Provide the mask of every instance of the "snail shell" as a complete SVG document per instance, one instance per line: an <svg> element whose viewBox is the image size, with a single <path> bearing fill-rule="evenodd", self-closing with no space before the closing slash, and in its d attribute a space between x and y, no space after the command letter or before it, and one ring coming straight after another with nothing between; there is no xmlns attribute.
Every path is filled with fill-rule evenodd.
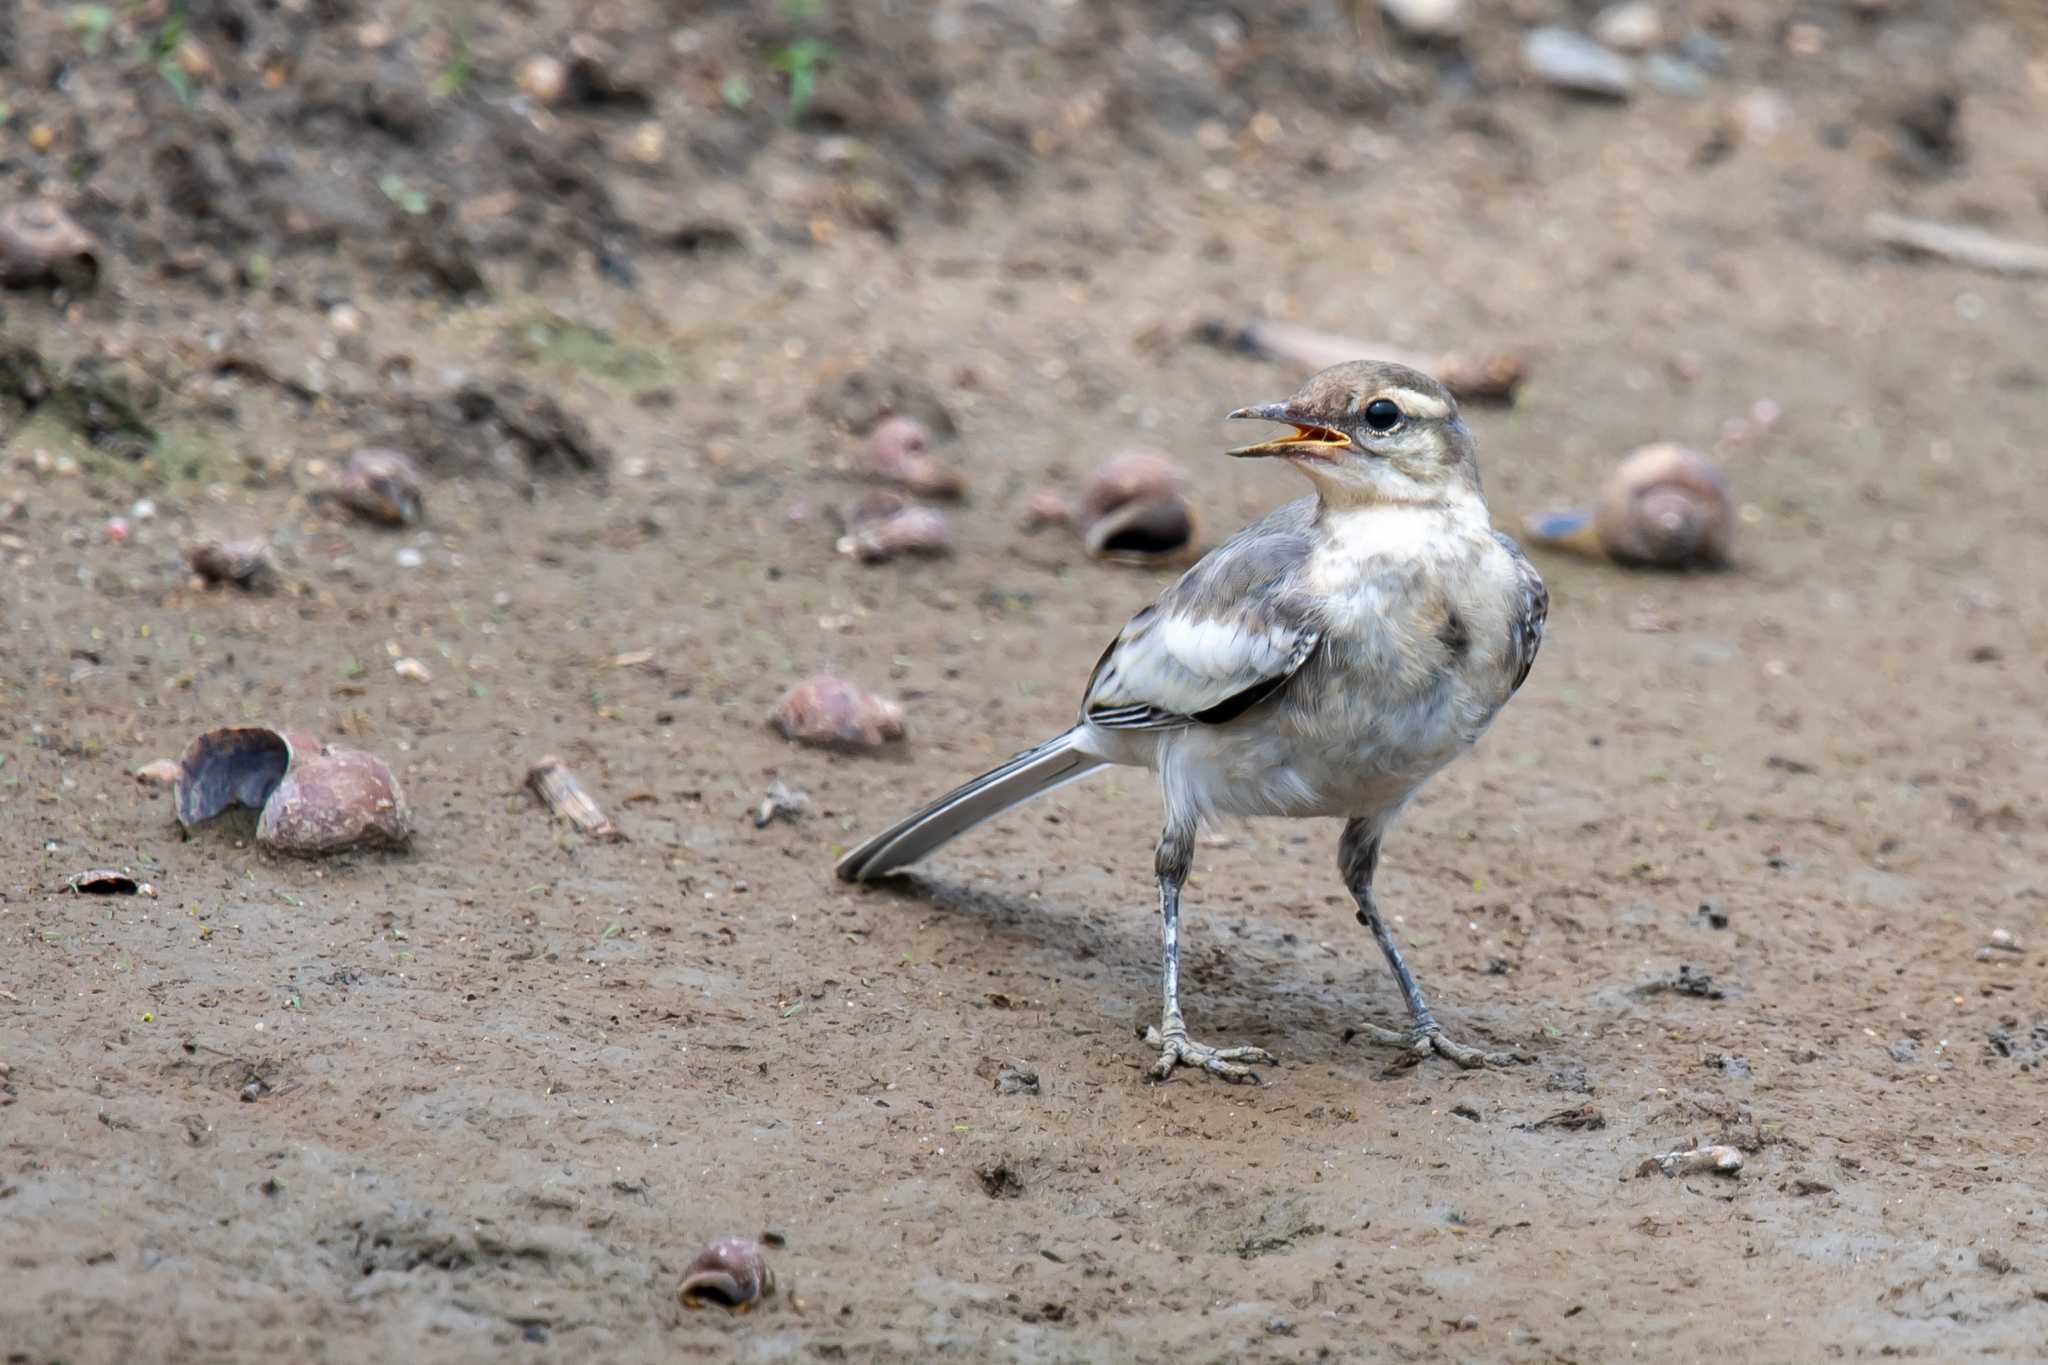
<svg viewBox="0 0 2048 1365"><path fill-rule="evenodd" d="M713 1242L697 1255L686 1270L678 1292L679 1298L685 1307L697 1308L704 1299L714 1301L742 1312L757 1300L774 1292L773 1276L760 1244L748 1238L728 1237Z"/></svg>
<svg viewBox="0 0 2048 1365"><path fill-rule="evenodd" d="M100 270L100 249L95 239L55 205L42 202L24 202L0 211L0 283L10 287L25 287L48 282L78 293L89 289L96 283Z"/></svg>
<svg viewBox="0 0 2048 1365"><path fill-rule="evenodd" d="M210 583L226 583L245 588L255 588L269 572L270 565L267 546L260 540L225 541L205 540L189 546L186 552L187 562L195 573Z"/></svg>
<svg viewBox="0 0 2048 1365"><path fill-rule="evenodd" d="M1179 470L1167 457L1149 450L1123 452L1104 463L1086 483L1073 517L1089 553L1097 558L1142 565L1172 562L1190 554L1199 531L1196 517L1182 490Z"/></svg>
<svg viewBox="0 0 2048 1365"><path fill-rule="evenodd" d="M418 521L422 514L419 471L410 458L399 451L375 447L358 450L351 458L335 491L340 501L365 518L388 526L404 526Z"/></svg>
<svg viewBox="0 0 2048 1365"><path fill-rule="evenodd" d="M187 829L239 805L259 810L256 839L260 846L288 854L315 856L357 846L397 846L410 840L411 816L393 774L380 758L366 752L325 747L312 734L261 727L227 727L203 733L194 740L179 763L173 793L178 819Z"/></svg>
<svg viewBox="0 0 2048 1365"><path fill-rule="evenodd" d="M1726 476L1702 454L1681 445L1661 443L1642 447L1623 461L1606 483L1593 523L1602 548L1619 564L1675 568L1721 566L1727 562L1732 519Z"/></svg>
<svg viewBox="0 0 2048 1365"><path fill-rule="evenodd" d="M258 845L297 856L318 856L356 847L400 847L409 842L413 830L409 809L389 767L373 754L351 749L323 748L316 754L295 761L263 807L256 834Z"/></svg>
<svg viewBox="0 0 2048 1365"><path fill-rule="evenodd" d="M847 514L848 531L836 544L839 551L867 563L881 563L905 554L934 557L951 553L952 547L950 527L946 517L936 509L908 503L901 495L877 489Z"/></svg>
<svg viewBox="0 0 2048 1365"><path fill-rule="evenodd" d="M1606 557L1630 567L1713 568L1727 564L1733 517L1726 477L1707 457L1685 446L1660 442L1640 448L1621 462L1608 479L1596 509L1549 513L1529 519L1525 528L1532 542L1556 549Z"/></svg>
<svg viewBox="0 0 2048 1365"><path fill-rule="evenodd" d="M869 435L864 452L864 466L869 476L900 485L915 494L936 499L958 499L965 495L965 479L957 472L940 464L930 457L931 434L924 424L913 417L900 415L884 418Z"/></svg>
<svg viewBox="0 0 2048 1365"><path fill-rule="evenodd" d="M783 696L769 717L769 724L788 739L813 746L855 752L875 749L904 735L906 714L900 703L877 696L830 674L818 674L795 685Z"/></svg>

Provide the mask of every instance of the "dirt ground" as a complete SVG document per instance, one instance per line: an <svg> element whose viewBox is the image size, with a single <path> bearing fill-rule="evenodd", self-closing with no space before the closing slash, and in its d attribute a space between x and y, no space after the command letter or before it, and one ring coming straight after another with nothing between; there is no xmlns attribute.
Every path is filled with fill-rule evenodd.
<svg viewBox="0 0 2048 1365"><path fill-rule="evenodd" d="M0 294L0 1214L0 1360L16 1363L737 1359L1145 1361L2048 1358L2048 655L2048 501L2040 492L2048 281L2002 278L1873 246L1864 218L1891 209L2048 242L2048 24L2032 3L1666 4L1698 92L1582 102L1525 79L1521 34L1595 10L1555 0L1481 5L1461 42L1414 43L1363 6L419 4L374 0L79 7L31 2L0 16L0 171L10 194L56 201L104 244L98 288ZM1143 774L1107 773L982 829L898 885L859 892L831 879L835 853L932 794L1067 725L1096 652L1171 576L1091 562L1065 532L1021 529L1026 497L1136 443L1176 456L1211 541L1299 489L1287 470L1223 460L1228 408L1285 396L1299 370L1185 340L1190 316L1276 316L1425 351L1519 349L1531 377L1514 405L1469 407L1498 523L1587 498L1618 455L1649 439L1689 441L1725 464L1741 510L1734 571L1667 577L1538 552L1555 604L1534 675L1475 754L1435 781L1390 840L1380 882L1411 960L1452 1032L1535 1055L1512 1071L1401 1070L1346 1029L1401 1006L1334 873L1335 825L1250 824L1204 838L1183 927L1191 1029L1278 1054L1257 1088L1183 1074L1155 1087L1133 1032L1156 1008L1155 796ZM183 837L164 793L130 775L212 725L299 725L389 758L419 818L411 852L279 860L233 815ZM834 552L864 427L893 406L951 430L937 452L970 479L951 560L863 565ZM875 757L796 748L763 725L784 688L826 668L905 700L908 741ZM400 444L427 467L425 524L396 532L341 518L315 493L361 443ZM679 1307L674 1289L698 1246L768 1232L780 1292L748 1315ZM605 844L551 823L521 782L546 752L572 763L629 837ZM203 533L267 537L279 572L267 594L194 586L180 549ZM1738 1177L1636 1175L1643 1158L1712 1140L1741 1147ZM567 92L551 110L520 94L514 72L534 52L564 57ZM71 896L71 872L131 866L157 897ZM757 828L749 813L775 780L811 794L804 814Z"/></svg>

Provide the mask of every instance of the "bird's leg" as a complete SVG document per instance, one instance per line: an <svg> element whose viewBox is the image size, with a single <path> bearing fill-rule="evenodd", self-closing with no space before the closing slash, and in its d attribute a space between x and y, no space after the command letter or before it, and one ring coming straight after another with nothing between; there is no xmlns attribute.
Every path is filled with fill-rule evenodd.
<svg viewBox="0 0 2048 1365"><path fill-rule="evenodd" d="M1434 1052L1467 1069L1489 1065L1506 1066L1523 1059L1514 1054L1489 1052L1453 1041L1441 1031L1377 906L1371 888L1379 854L1379 832L1367 821L1354 819L1348 823L1340 842L1339 861L1347 886L1358 903L1358 920L1372 932L1398 984L1413 1022L1411 1030L1399 1031L1364 1023L1356 1030L1376 1042L1407 1049L1419 1059Z"/></svg>
<svg viewBox="0 0 2048 1365"><path fill-rule="evenodd" d="M1162 834L1154 860L1160 895L1163 952L1162 986L1163 1010L1161 1026L1144 1030L1144 1042L1161 1050L1151 1075L1164 1082L1177 1064L1191 1064L1231 1081L1258 1079L1243 1062L1274 1062L1272 1055L1257 1047L1216 1048L1189 1040L1178 999L1178 919L1180 891L1192 864L1195 828L1193 822L1168 825Z"/></svg>

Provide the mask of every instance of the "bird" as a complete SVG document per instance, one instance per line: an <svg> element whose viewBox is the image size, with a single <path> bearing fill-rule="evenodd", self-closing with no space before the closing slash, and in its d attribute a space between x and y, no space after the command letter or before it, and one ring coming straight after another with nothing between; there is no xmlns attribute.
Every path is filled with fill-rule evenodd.
<svg viewBox="0 0 2048 1365"><path fill-rule="evenodd" d="M1257 1046L1214 1047L1190 1037L1179 998L1179 904L1201 826L1234 817L1342 820L1338 872L1401 991L1409 1024L1398 1030L1367 1023L1355 1032L1405 1051L1404 1064L1436 1055L1467 1069L1527 1060L1456 1041L1441 1028L1392 935L1373 888L1384 836L1427 780L1472 747L1528 678L1543 638L1550 600L1540 575L1511 537L1493 528L1482 490L1475 442L1450 391L1426 374L1398 364L1363 359L1318 371L1287 400L1236 409L1227 416L1290 425L1292 433L1227 451L1233 458L1281 460L1307 478L1311 492L1255 521L1206 555L1124 626L1093 667L1074 726L950 792L842 855L835 868L841 880L865 883L906 867L997 814L1113 764L1146 768L1157 774L1165 815L1154 858L1162 938L1161 1022L1143 1033L1158 1081L1185 1065L1230 1081L1259 1081L1252 1066L1277 1060Z"/></svg>

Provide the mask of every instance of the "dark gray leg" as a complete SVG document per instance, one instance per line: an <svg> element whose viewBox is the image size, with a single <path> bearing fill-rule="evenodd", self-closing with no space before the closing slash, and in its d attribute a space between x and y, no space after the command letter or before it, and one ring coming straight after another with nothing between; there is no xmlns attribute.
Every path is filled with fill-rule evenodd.
<svg viewBox="0 0 2048 1365"><path fill-rule="evenodd" d="M1152 1069L1153 1078L1164 1081L1177 1064L1191 1064L1230 1080L1257 1080L1257 1076L1240 1062L1274 1062L1272 1055L1257 1047L1216 1048L1190 1041L1178 1001L1178 920L1180 891L1192 864L1195 827L1169 826L1163 831L1154 860L1160 895L1163 953L1161 1026L1145 1029L1145 1043L1161 1049L1161 1056Z"/></svg>
<svg viewBox="0 0 2048 1365"><path fill-rule="evenodd" d="M1347 886L1358 903L1358 920L1373 934L1397 982L1413 1022L1409 1031L1390 1030L1369 1024L1360 1025L1357 1031L1380 1043L1400 1047L1422 1056L1435 1052L1468 1069L1487 1065L1506 1066L1523 1059L1512 1053L1490 1053L1454 1041L1443 1035L1377 906L1371 886L1379 856L1380 832L1365 820L1352 820L1347 824L1339 847L1339 863Z"/></svg>

